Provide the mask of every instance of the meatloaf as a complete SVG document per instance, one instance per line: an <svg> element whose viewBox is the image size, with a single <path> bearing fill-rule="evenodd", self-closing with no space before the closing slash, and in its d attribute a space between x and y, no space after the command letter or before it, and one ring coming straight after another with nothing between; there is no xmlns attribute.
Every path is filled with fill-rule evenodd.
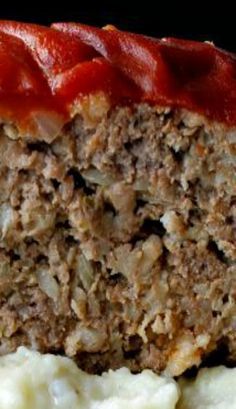
<svg viewBox="0 0 236 409"><path fill-rule="evenodd" d="M111 26L100 29L72 23L55 24L50 28L1 20L0 25L0 354L5 354L23 345L45 352L66 354L89 372L98 373L105 369L126 366L136 372L145 368L176 375L197 364L223 344L227 351L227 359L236 359L236 61L235 56L218 49L213 44L171 39L159 40L120 31Z"/></svg>

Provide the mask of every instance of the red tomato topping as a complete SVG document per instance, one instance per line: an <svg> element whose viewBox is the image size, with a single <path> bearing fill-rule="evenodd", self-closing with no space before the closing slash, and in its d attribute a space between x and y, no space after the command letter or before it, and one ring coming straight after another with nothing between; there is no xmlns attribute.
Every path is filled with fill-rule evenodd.
<svg viewBox="0 0 236 409"><path fill-rule="evenodd" d="M0 21L0 116L7 116L14 120L26 123L27 116L36 111L53 111L68 119L71 104L81 96L99 91L103 91L108 94L112 102L119 103L126 101L145 101L162 105L185 108L204 114L210 119L236 126L236 59L235 55L219 50L211 44L172 39L159 40L140 35L120 31L113 28L101 29L74 23L58 23L49 28L22 23Z"/></svg>

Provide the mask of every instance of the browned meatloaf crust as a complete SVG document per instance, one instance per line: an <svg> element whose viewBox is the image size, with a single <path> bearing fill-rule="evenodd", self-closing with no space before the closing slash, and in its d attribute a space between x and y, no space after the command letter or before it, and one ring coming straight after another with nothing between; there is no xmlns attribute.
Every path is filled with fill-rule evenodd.
<svg viewBox="0 0 236 409"><path fill-rule="evenodd" d="M184 110L150 106L144 103L111 108L102 94L82 100L76 114L56 137L44 137L43 141L19 133L12 124L2 123L0 137L0 228L1 235L0 266L0 354L6 354L22 344L44 351L63 353L73 358L86 370L95 372L124 365L135 371L146 368L178 375L193 365L198 365L205 356L222 342L228 346L230 358L236 358L235 316L236 276L236 230L235 129L231 129Z"/></svg>

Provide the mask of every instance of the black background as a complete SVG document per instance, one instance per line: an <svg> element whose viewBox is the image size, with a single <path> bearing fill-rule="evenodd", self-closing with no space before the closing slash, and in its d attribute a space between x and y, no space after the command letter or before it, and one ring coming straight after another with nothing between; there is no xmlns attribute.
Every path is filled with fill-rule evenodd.
<svg viewBox="0 0 236 409"><path fill-rule="evenodd" d="M58 3L49 1L44 3L39 0L32 0L29 4L19 0L15 6L9 0L9 7L6 0L0 2L0 18L25 21L48 25L53 22L58 21L77 21L93 25L102 26L109 23L115 25L121 29L142 33L158 37L174 36L184 38L213 41L218 46L236 52L236 1L227 2L223 0L219 3L206 1L191 1L186 2L166 0L159 1L155 0L150 1L146 0L132 2L128 0L124 1L120 1L115 4L114 0L108 2L83 0L83 1L60 0Z"/></svg>

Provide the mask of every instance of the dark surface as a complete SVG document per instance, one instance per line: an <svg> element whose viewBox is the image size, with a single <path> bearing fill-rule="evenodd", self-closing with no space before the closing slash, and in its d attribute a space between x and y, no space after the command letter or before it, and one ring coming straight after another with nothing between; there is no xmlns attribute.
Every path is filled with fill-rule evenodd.
<svg viewBox="0 0 236 409"><path fill-rule="evenodd" d="M216 1L211 5L209 1L190 1L186 4L180 1L163 0L161 1L156 0L148 1L144 0L135 2L125 1L120 1L116 7L113 0L108 2L79 0L75 1L67 0L56 3L52 3L48 0L48 4L44 4L40 1L34 4L33 1L28 5L24 5L22 1L18 5L13 7L11 2L8 7L6 1L0 8L0 18L18 20L43 24L49 24L56 21L77 21L88 24L100 26L108 24L113 24L122 29L142 33L153 36L160 37L172 36L200 40L206 40L213 41L216 45L236 52L235 25L235 13L233 9L233 3L225 1L218 5Z"/></svg>

